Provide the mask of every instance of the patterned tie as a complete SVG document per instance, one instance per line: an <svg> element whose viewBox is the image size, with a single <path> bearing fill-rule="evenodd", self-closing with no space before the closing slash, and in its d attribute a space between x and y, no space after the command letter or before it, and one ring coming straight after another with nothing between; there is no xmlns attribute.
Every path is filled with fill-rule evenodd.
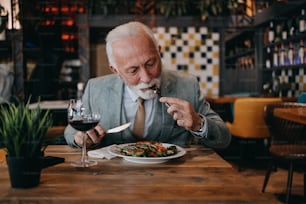
<svg viewBox="0 0 306 204"><path fill-rule="evenodd" d="M144 99L140 98L137 99L138 105L138 106L135 117L133 133L135 137L140 138L144 137L143 136L144 130L145 116Z"/></svg>

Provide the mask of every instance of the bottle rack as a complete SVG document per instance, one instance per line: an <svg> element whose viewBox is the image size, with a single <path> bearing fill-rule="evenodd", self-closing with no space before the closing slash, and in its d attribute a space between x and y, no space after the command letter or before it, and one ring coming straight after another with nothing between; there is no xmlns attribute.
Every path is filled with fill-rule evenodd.
<svg viewBox="0 0 306 204"><path fill-rule="evenodd" d="M282 96L294 96L298 95L302 88L301 82L295 80L296 76L301 74L301 69L306 69L306 45L305 12L302 7L299 7L289 14L281 18L277 17L274 18L262 25L264 30L263 35L263 43L264 45L262 50L263 62L263 79L262 77L263 84L271 84L271 90L275 95L279 95L283 90ZM271 21L274 26L275 27L271 27Z"/></svg>
<svg viewBox="0 0 306 204"><path fill-rule="evenodd" d="M24 11L34 15L27 15L24 19L24 27L23 31L24 35L23 44L23 61L24 69L23 73L25 98L32 96L31 100L35 101L39 98L42 100L53 100L71 96L75 92L77 83L80 77L80 66L73 67L68 80L63 81L62 76L62 66L65 61L79 58L79 28L76 21L79 15L87 12L86 7L86 2L82 0L71 1L63 0L43 0L33 2L28 4L24 4ZM69 93L61 94L68 89Z"/></svg>
<svg viewBox="0 0 306 204"><path fill-rule="evenodd" d="M234 29L239 34L231 35L226 31L224 35L225 37L224 66L222 72L222 77L224 82L221 86L223 94L230 94L234 92L255 92L259 94L266 94L265 86L268 84L272 85L275 78L280 79L281 82L288 82L291 86L288 96L297 96L298 94L305 85L299 81L296 80L296 76L300 76L306 72L306 63L297 60L293 63L288 62L289 43L293 45L294 54L298 53L300 40L302 39L304 43L304 56L306 52L306 38L305 27L303 32L299 31L300 18L305 20L305 15L301 15L301 9L306 7L306 1L288 1L286 2L275 2L263 9L254 16L253 25L247 28ZM247 35L254 44L248 49L243 49L236 52L236 47ZM254 59L254 66L240 66L239 60L249 56ZM274 37L269 40L269 35L270 27L274 32ZM273 66L273 54L277 58L278 64ZM295 24L295 33L290 30L291 24ZM282 64L279 63L279 56L283 56ZM266 61L270 58L270 62ZM283 32L284 29L288 32Z"/></svg>
<svg viewBox="0 0 306 204"><path fill-rule="evenodd" d="M77 31L78 29L75 22L77 14L85 13L85 8L82 2L76 1L72 2L68 1L54 0L52 1L42 1L36 5L36 9L43 18L37 23L41 30L46 31L57 30L58 36L57 37L59 42L57 46L60 46L68 56L70 55L77 56L78 42L78 35Z"/></svg>
<svg viewBox="0 0 306 204"><path fill-rule="evenodd" d="M226 63L226 68L229 69L254 69L255 59L254 39L254 35L252 31L245 31L231 38L226 41L226 55L225 59Z"/></svg>
<svg viewBox="0 0 306 204"><path fill-rule="evenodd" d="M277 20L272 20L269 25L270 26L266 25L265 31L263 36L264 50L264 61L265 59L264 68L265 70L269 70L271 68L286 68L290 67L294 68L306 64L306 48L305 43L306 39L305 22L299 23L298 15L295 19L288 19L290 20L283 19L283 21ZM276 24L275 30L271 30L271 23ZM298 28L302 26L304 27L302 29ZM283 26L288 24L288 27Z"/></svg>

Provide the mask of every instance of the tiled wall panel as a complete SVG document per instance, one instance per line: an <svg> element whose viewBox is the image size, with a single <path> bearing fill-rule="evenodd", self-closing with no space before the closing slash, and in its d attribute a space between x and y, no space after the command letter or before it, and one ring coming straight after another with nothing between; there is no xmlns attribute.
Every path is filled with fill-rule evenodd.
<svg viewBox="0 0 306 204"><path fill-rule="evenodd" d="M155 34L162 48L162 60L169 65L170 69L178 70L184 72L190 73L197 76L199 81L202 92L206 95L219 95L219 63L220 65L219 56L219 45L220 37L219 33L212 30L206 27L155 27Z"/></svg>
<svg viewBox="0 0 306 204"><path fill-rule="evenodd" d="M305 92L306 88L306 68L300 67L301 68L293 69L284 69L280 71L273 71L272 75L274 79L275 78L278 78L280 82L284 82L289 83L291 87L289 91L285 95L290 97L293 96L297 97L303 92Z"/></svg>

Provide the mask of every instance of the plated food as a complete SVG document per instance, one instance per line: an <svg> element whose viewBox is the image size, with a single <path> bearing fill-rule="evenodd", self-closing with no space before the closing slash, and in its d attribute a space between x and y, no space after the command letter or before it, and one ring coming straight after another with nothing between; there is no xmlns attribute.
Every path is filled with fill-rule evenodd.
<svg viewBox="0 0 306 204"><path fill-rule="evenodd" d="M175 155L178 151L175 145L165 146L161 143L157 142L143 141L139 141L141 142L135 142L137 143L127 145L120 148L120 152L121 154L126 156L143 157L165 157Z"/></svg>
<svg viewBox="0 0 306 204"><path fill-rule="evenodd" d="M111 154L115 156L121 157L128 161L136 163L149 164L162 163L168 161L168 160L178 158L183 156L186 152L182 147L172 144L154 142L142 141L143 142L130 143L126 144L116 145L109 146L108 151Z"/></svg>

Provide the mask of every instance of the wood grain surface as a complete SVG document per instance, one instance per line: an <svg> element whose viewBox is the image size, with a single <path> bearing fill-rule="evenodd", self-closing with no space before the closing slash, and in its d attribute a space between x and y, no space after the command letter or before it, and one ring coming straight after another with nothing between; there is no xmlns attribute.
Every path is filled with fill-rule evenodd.
<svg viewBox="0 0 306 204"><path fill-rule="evenodd" d="M211 149L200 146L192 146L184 147L187 152L183 157L160 164L137 164L126 161L121 158L114 158L110 160L102 159L98 159L98 165L90 168L80 169L70 166L70 162L79 159L80 155L80 151L71 148L65 145L54 145L47 148L46 155L56 156L65 158L65 163L60 164L44 169L41 176L41 181L38 187L27 189L15 189L11 188L6 164L1 163L0 168L1 175L0 180L0 203L43 203L63 203L67 204L102 203L179 203L260 203L279 203L273 196L260 193L241 176L237 172L230 164L223 159Z"/></svg>
<svg viewBox="0 0 306 204"><path fill-rule="evenodd" d="M289 108L275 108L274 111L274 115L277 117L288 120L298 123L300 123L306 125L306 108L303 108L291 107Z"/></svg>

